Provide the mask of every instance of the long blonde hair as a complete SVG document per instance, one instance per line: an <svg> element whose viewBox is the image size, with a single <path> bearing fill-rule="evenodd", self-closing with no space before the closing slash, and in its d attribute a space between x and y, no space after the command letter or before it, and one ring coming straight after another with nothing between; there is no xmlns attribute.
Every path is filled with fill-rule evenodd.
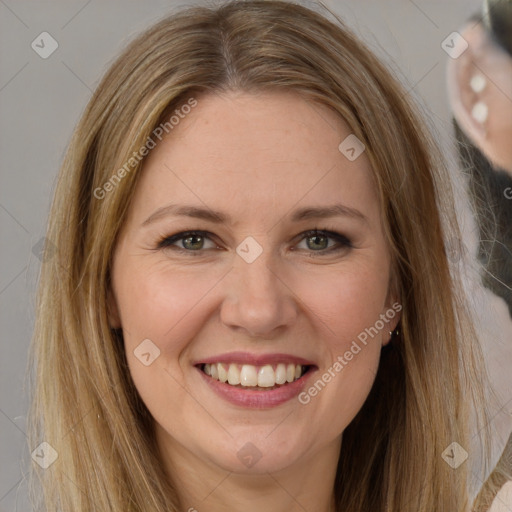
<svg viewBox="0 0 512 512"><path fill-rule="evenodd" d="M109 329L107 299L110 289L111 259L119 232L136 186L142 161L133 162L108 194L95 193L138 151L166 115L189 98L218 91L291 90L335 110L367 148L382 206L382 216L393 261L393 270L403 306L399 336L383 351L377 379L364 406L344 432L335 485L336 510L358 512L374 511L454 512L468 509L468 462L453 470L443 459L442 452L454 441L469 451L469 406L483 411L483 395L478 383L478 349L475 331L463 299L455 266L450 267L444 240L460 243L449 178L439 152L402 86L337 17L335 22L305 7L282 1L234 1L216 8L198 7L183 9L153 26L130 44L106 73L89 103L75 131L61 169L50 214L47 235L56 252L42 264L32 349L34 393L30 416L32 449L45 440L59 453L56 461L46 469L33 468L43 486L47 510L101 511L176 511L179 507L177 492L165 474L154 439L152 418L133 385L126 361L121 332Z"/></svg>

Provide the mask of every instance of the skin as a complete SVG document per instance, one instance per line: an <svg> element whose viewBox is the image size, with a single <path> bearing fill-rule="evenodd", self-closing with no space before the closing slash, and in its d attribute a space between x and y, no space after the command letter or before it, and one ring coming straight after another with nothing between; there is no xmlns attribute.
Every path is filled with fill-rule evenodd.
<svg viewBox="0 0 512 512"><path fill-rule="evenodd" d="M292 354L315 362L318 368L312 383L348 350L353 340L387 311L397 299L390 290L390 255L383 233L378 200L365 152L351 163L337 147L352 132L344 121L327 108L305 100L291 92L255 94L234 92L198 97L198 104L148 156L114 254L111 326L122 327L130 371L138 391L155 420L156 437L168 473L176 483L183 510L233 511L329 511L332 506L334 478L343 431L361 408L374 381L381 350L399 320L398 313L307 406L293 399L276 407L257 410L232 405L212 392L192 362L231 351ZM184 203L228 212L235 223L218 224L200 219L166 216L141 228L141 224L159 208L170 203ZM366 220L345 216L291 222L290 212L304 206L323 206L339 202L364 214ZM303 237L302 232L316 228L338 232L351 239L353 246L319 256L320 250L338 245L336 239ZM156 249L160 239L187 230L210 231L210 238L191 245L181 238L172 248ZM142 365L132 351L146 338L159 347L161 355L149 366ZM236 247L249 235L262 246L263 253L250 264L237 254ZM250 469L239 460L236 453L250 440L262 456Z"/></svg>
<svg viewBox="0 0 512 512"><path fill-rule="evenodd" d="M466 134L494 166L502 168L512 176L512 121L512 59L508 53L493 41L481 23L470 22L459 32L468 43L468 48L458 59L448 59L448 86L450 101L455 119ZM488 108L488 117L484 123L477 122L470 114L476 102L484 102ZM470 80L475 74L483 75L487 82L486 87L480 92L474 92L470 86Z"/></svg>

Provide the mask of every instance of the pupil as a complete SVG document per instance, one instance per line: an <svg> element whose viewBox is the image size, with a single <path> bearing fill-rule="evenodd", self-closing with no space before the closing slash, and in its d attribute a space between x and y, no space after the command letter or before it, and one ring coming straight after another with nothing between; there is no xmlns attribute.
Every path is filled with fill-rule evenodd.
<svg viewBox="0 0 512 512"><path fill-rule="evenodd" d="M318 239L324 239L325 242L326 238L327 237L319 235L315 235L310 237L310 240L315 240L314 244L317 244ZM320 247L320 249L324 249L326 247L324 246L322 247ZM322 245L321 243L320 245Z"/></svg>
<svg viewBox="0 0 512 512"><path fill-rule="evenodd" d="M185 238L184 241L185 246L187 246L187 242L188 242L191 240L200 240L199 243L199 247L187 247L188 248L197 249L201 248L201 242L202 236L200 235L192 235L190 236ZM194 245L193 241L192 243L192 246Z"/></svg>

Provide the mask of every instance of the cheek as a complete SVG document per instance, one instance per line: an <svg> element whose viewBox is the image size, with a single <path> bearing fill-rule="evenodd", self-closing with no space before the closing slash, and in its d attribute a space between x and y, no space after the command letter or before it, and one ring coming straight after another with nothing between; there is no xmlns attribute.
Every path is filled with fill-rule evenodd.
<svg viewBox="0 0 512 512"><path fill-rule="evenodd" d="M131 376L139 393L155 418L167 411L171 400L174 407L183 407L187 401L187 394L183 389L184 374L178 360L187 347L204 325L204 319L199 319L198 314L204 315L204 305L207 301L208 293L219 279L215 276L208 277L203 273L191 271L185 272L157 264L152 266L136 265L124 267L123 276L118 275L120 284L117 288L126 355Z"/></svg>
<svg viewBox="0 0 512 512"><path fill-rule="evenodd" d="M352 339L366 328L372 326L384 311L388 288L389 273L380 265L366 264L368 265L347 265L336 269L326 270L321 276L319 273L306 277L304 275L297 277L296 288L302 300L313 313L312 322L316 316L319 327L324 324L325 338L331 340L331 345L338 350L344 347L348 339Z"/></svg>
<svg viewBox="0 0 512 512"><path fill-rule="evenodd" d="M123 327L127 332L131 343L136 343L137 339L152 338L164 352L168 349L165 340L183 338L175 336L175 332L181 332L189 323L186 317L194 315L194 310L200 308L201 299L205 297L216 281L215 276L209 277L204 273L184 272L155 265L146 268L143 266L127 268L125 274L126 278L118 289L118 299Z"/></svg>
<svg viewBox="0 0 512 512"><path fill-rule="evenodd" d="M351 266L337 272L329 272L322 278L303 280L304 296L309 297L305 302L312 311L313 333L319 341L327 350L326 366L320 370L309 388L305 389L301 399L303 404L329 423L334 432L341 432L350 422L361 408L373 384L378 368L383 337L388 334L390 321L395 317L396 313L392 308L386 309L389 274L379 265L361 267Z"/></svg>

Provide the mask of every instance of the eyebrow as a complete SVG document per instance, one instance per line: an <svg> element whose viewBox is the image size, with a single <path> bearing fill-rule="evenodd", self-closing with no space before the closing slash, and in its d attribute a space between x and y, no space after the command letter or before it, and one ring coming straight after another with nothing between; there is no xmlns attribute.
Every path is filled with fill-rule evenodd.
<svg viewBox="0 0 512 512"><path fill-rule="evenodd" d="M157 209L141 224L141 228L168 216L182 216L200 219L212 222L218 224L233 224L232 217L225 213L206 208L189 205L170 204ZM291 222L298 222L309 219L328 218L336 216L348 217L368 223L368 218L358 210L341 204L334 204L332 205L317 207L305 207L295 210L291 216Z"/></svg>

